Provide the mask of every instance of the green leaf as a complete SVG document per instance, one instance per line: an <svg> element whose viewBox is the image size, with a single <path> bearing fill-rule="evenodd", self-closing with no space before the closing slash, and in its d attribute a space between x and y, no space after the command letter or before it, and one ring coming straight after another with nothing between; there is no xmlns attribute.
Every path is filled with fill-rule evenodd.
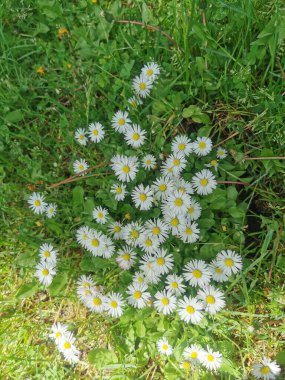
<svg viewBox="0 0 285 380"><path fill-rule="evenodd" d="M51 285L49 287L49 291L51 296L55 296L59 294L65 286L68 281L68 278L67 273L63 273L55 276L53 280Z"/></svg>
<svg viewBox="0 0 285 380"><path fill-rule="evenodd" d="M90 257L86 256L85 258L84 256L80 263L80 267L83 271L92 272L97 272L98 268L99 269L105 268L110 266L110 264L108 260L100 258L101 257Z"/></svg>
<svg viewBox="0 0 285 380"><path fill-rule="evenodd" d="M16 295L16 298L19 300L31 297L37 292L38 288L38 284L36 281L32 281L32 282L24 284L18 291Z"/></svg>
<svg viewBox="0 0 285 380"><path fill-rule="evenodd" d="M150 9L149 9L145 3L143 3L142 6L142 20L144 23L148 23L151 19L152 21L152 13Z"/></svg>
<svg viewBox="0 0 285 380"><path fill-rule="evenodd" d="M15 260L16 265L18 265L24 267L34 267L36 263L37 260L35 259L37 258L35 254L32 252L26 252L28 253L24 253L18 256Z"/></svg>
<svg viewBox="0 0 285 380"><path fill-rule="evenodd" d="M35 36L42 33L44 34L48 32L50 29L47 25L40 23L37 26L36 31L35 29L34 36Z"/></svg>
<svg viewBox="0 0 285 380"><path fill-rule="evenodd" d="M142 320L137 321L134 325L136 334L136 335L141 338L145 337L146 329Z"/></svg>
<svg viewBox="0 0 285 380"><path fill-rule="evenodd" d="M194 105L190 105L189 107L183 109L183 110L182 114L183 118L190 118L195 122L200 123L209 124L210 120L209 116L208 115L203 113L200 108Z"/></svg>
<svg viewBox="0 0 285 380"><path fill-rule="evenodd" d="M16 123L24 119L24 115L22 111L20 110L14 110L16 111L12 111L7 114L6 113L5 120L6 122L11 123Z"/></svg>
<svg viewBox="0 0 285 380"><path fill-rule="evenodd" d="M239 219L244 217L245 213L245 212L242 208L234 207L230 207L228 210L229 214L234 218Z"/></svg>
<svg viewBox="0 0 285 380"><path fill-rule="evenodd" d="M278 353L276 357L276 359L277 363L281 365L285 365L285 351L282 351Z"/></svg>
<svg viewBox="0 0 285 380"><path fill-rule="evenodd" d="M118 359L116 355L113 351L106 349L101 349L97 348L99 349L94 349L88 352L88 361L92 364L93 364L99 369L101 369L110 364L114 364L118 363Z"/></svg>
<svg viewBox="0 0 285 380"><path fill-rule="evenodd" d="M76 186L73 190L73 206L74 208L78 208L78 206L83 205L84 201L84 191L83 187L79 186Z"/></svg>
<svg viewBox="0 0 285 380"><path fill-rule="evenodd" d="M238 195L238 193L235 187L236 186L229 186L227 189L227 195L228 199L232 200L236 200L236 199Z"/></svg>

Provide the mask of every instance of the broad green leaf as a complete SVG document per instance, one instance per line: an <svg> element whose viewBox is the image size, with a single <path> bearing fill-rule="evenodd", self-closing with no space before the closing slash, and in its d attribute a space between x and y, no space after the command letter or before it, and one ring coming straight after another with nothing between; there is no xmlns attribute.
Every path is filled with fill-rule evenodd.
<svg viewBox="0 0 285 380"><path fill-rule="evenodd" d="M24 115L22 111L20 110L14 110L16 111L12 111L7 114L6 113L5 120L6 122L11 123L16 123L24 119Z"/></svg>
<svg viewBox="0 0 285 380"><path fill-rule="evenodd" d="M25 284L19 289L16 295L16 298L20 300L23 299L31 297L37 292L38 288L38 284L36 281L32 281L32 282Z"/></svg>
<svg viewBox="0 0 285 380"><path fill-rule="evenodd" d="M137 321L134 325L136 334L136 335L141 338L143 338L144 337L146 333L146 329L142 320Z"/></svg>
<svg viewBox="0 0 285 380"><path fill-rule="evenodd" d="M116 355L113 351L106 349L101 348L97 348L90 351L89 350L88 357L88 361L92 364L93 364L99 369L101 369L108 365L118 363L118 359Z"/></svg>
<svg viewBox="0 0 285 380"><path fill-rule="evenodd" d="M99 257L90 257L86 256L85 258L84 256L80 263L80 267L83 271L92 272L97 272L98 269L109 267L110 265L109 261L107 259L103 259Z"/></svg>
<svg viewBox="0 0 285 380"><path fill-rule="evenodd" d="M76 208L81 205L83 205L84 201L84 190L82 186L76 186L73 190L73 204L74 208Z"/></svg>
<svg viewBox="0 0 285 380"><path fill-rule="evenodd" d="M15 264L24 267L34 267L36 263L37 259L37 257L35 253L31 252L27 252L27 253L20 254L15 260Z"/></svg>
<svg viewBox="0 0 285 380"><path fill-rule="evenodd" d="M64 273L56 275L53 280L50 286L49 287L49 291L51 296L55 296L61 293L61 292L65 286L68 281L68 277L66 272L64 272Z"/></svg>

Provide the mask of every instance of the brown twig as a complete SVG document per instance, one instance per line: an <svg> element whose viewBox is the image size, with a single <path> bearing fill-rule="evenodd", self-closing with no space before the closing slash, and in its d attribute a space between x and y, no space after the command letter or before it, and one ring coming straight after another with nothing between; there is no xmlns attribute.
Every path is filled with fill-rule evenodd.
<svg viewBox="0 0 285 380"><path fill-rule="evenodd" d="M242 182L230 181L217 181L217 183L222 184L234 184L246 186L251 186L251 184L246 182Z"/></svg>
<svg viewBox="0 0 285 380"><path fill-rule="evenodd" d="M278 235L277 233L277 238L276 247L275 247L273 259L271 265L268 276L268 280L270 281L271 279L273 268L275 261L276 255L277 257L277 253L279 246L279 245L281 238L283 230L283 224L281 224L279 231Z"/></svg>
<svg viewBox="0 0 285 380"><path fill-rule="evenodd" d="M245 157L244 160L284 160L285 158L285 156L273 156L269 157Z"/></svg>
<svg viewBox="0 0 285 380"><path fill-rule="evenodd" d="M167 33L161 30L159 27L151 25L146 24L142 22L137 21L125 20L114 20L114 23L126 24L130 24L137 25L145 27L150 31L157 31L161 33L163 35L171 42L175 45L173 46L177 46L177 44L175 40Z"/></svg>

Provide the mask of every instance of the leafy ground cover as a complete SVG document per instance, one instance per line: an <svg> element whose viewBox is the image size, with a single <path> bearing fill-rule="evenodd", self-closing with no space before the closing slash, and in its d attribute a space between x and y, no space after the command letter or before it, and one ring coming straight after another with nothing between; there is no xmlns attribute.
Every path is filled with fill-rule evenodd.
<svg viewBox="0 0 285 380"><path fill-rule="evenodd" d="M251 365L263 355L278 359L279 364L284 365L284 229L284 157L285 134L282 122L285 108L282 96L284 77L284 6L282 1L199 2L195 1L122 2L86 1L62 2L41 0L30 2L5 1L1 9L1 90L0 167L1 236L1 372L3 379L78 379L82 378L143 379L184 378L175 359L167 362L157 354L147 356L142 346L168 329L179 330L177 323L172 326L163 317L154 325L151 318L124 319L119 323L114 323L87 311L78 300L75 291L75 280L90 265L85 263L83 251L74 241L74 231L90 213L94 205L94 194L109 206L111 198L105 195L109 185L109 172L100 169L94 177L54 187L50 186L72 175L72 163L83 156L95 166L107 155L119 150L118 140L94 149L78 146L74 138L74 130L95 120L111 120L115 110L127 106L132 79L149 60L155 60L162 68L161 79L152 94L152 98L137 116L138 122L151 124L151 150L160 153L168 150L172 137L179 132L208 134L216 144L223 142L229 153L229 159L221 174L223 180L247 183L251 186L226 184L220 187L220 192L210 200L217 211L211 219L211 243L228 242L239 249L244 259L245 270L227 289L232 303L198 334L204 343L216 341L217 347L228 360L219 374L204 374L204 379L246 379ZM54 242L61 253L60 280L50 291L43 290L34 279L38 246L47 239ZM68 323L77 336L83 360L74 368L65 363L48 337L50 326L58 320ZM27 207L27 200L32 191L43 191L64 211L58 219L46 220L34 216ZM145 24L157 26L159 30L129 23L119 23L123 20L139 21ZM204 244L204 257L212 258L213 246ZM225 198L235 202L229 210ZM194 373L191 378L201 378ZM110 269L103 269L97 276Z"/></svg>

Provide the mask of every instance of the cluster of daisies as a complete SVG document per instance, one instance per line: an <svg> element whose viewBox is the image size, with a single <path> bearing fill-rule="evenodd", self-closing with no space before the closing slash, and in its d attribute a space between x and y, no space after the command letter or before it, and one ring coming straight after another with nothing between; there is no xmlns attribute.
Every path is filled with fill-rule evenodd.
<svg viewBox="0 0 285 380"><path fill-rule="evenodd" d="M41 194L39 193L33 192L31 196L29 197L28 202L29 206L33 211L34 213L39 214L44 214L49 218L50 218L54 217L57 211L57 205L54 203L49 203L49 204L45 201L45 197Z"/></svg>
<svg viewBox="0 0 285 380"><path fill-rule="evenodd" d="M44 286L48 286L52 283L53 277L54 277L56 273L56 269L57 257L58 252L51 244L45 243L40 246L39 251L40 262L37 264L36 269L35 275L38 279Z"/></svg>
<svg viewBox="0 0 285 380"><path fill-rule="evenodd" d="M63 355L65 359L66 360L70 363L77 363L79 360L80 353L76 347L75 342L76 344L76 339L73 334L72 332L68 331L68 329L67 325L59 323L55 323L51 328L52 332L51 332L50 336L54 341L58 349Z"/></svg>

